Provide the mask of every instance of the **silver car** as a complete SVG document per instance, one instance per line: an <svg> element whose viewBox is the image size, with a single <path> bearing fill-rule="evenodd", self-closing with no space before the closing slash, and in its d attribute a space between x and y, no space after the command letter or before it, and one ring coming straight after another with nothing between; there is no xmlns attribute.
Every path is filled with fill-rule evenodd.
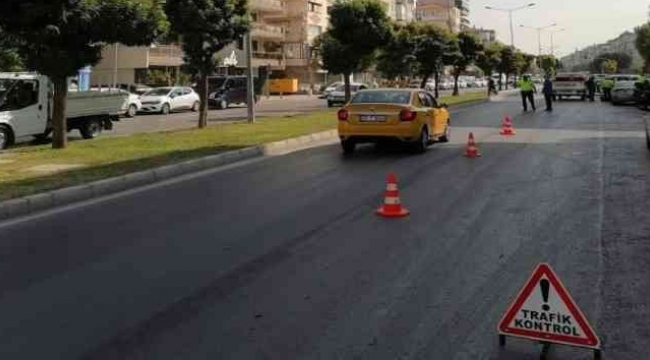
<svg viewBox="0 0 650 360"><path fill-rule="evenodd" d="M615 83L614 87L612 90L612 105L618 105L630 103L635 103L636 101L634 94L635 84L638 80L640 76L634 75L617 75L614 77Z"/></svg>

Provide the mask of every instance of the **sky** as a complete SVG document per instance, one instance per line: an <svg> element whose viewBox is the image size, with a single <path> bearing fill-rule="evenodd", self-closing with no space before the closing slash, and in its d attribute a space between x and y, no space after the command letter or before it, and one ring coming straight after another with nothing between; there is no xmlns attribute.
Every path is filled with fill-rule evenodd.
<svg viewBox="0 0 650 360"><path fill-rule="evenodd" d="M538 38L537 31L533 29L521 28L521 24L532 27L540 27L557 23L556 29L566 29L553 35L556 56L560 57L588 46L605 42L616 37L627 30L632 30L637 26L648 21L648 16L650 0L470 0L470 18L474 26L496 30L498 40L506 44L510 44L508 13L484 9L486 5L494 7L511 8L535 2L535 7L514 12L513 18L515 46L526 52L537 55L538 51ZM550 33L551 29L542 32L541 40L542 48L542 53L550 53Z"/></svg>

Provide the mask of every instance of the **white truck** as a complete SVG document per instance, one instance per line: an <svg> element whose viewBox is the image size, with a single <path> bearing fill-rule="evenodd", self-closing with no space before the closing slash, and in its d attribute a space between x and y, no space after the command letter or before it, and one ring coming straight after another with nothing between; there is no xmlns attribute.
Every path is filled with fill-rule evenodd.
<svg viewBox="0 0 650 360"><path fill-rule="evenodd" d="M53 85L46 76L30 73L0 73L0 149L4 149L14 143L16 139L28 136L39 138L46 138L51 131ZM84 139L90 139L95 137L103 130L112 130L112 121L118 121L128 94L123 92L77 91L69 91L67 99L67 131L78 129Z"/></svg>
<svg viewBox="0 0 650 360"><path fill-rule="evenodd" d="M564 98L577 97L584 101L587 97L587 89L585 83L590 76L586 73L560 73L555 76L553 83L554 96L557 100L561 100Z"/></svg>

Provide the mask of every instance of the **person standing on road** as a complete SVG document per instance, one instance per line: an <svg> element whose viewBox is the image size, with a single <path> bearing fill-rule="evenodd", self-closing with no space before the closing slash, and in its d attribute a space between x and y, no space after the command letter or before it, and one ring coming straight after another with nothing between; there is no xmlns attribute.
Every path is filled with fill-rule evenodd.
<svg viewBox="0 0 650 360"><path fill-rule="evenodd" d="M593 75L588 78L585 84L587 89L588 95L590 102L594 102L595 99L596 85L595 79Z"/></svg>
<svg viewBox="0 0 650 360"><path fill-rule="evenodd" d="M530 102L533 111L537 111L536 110L534 99L534 94L537 93L537 90L529 75L524 75L518 83L521 92L522 102L524 112L527 112L528 110L527 102Z"/></svg>
<svg viewBox="0 0 650 360"><path fill-rule="evenodd" d="M544 95L545 99L546 107L545 111L549 112L553 111L552 105L553 103L553 84L549 75L545 75L545 80L543 84L543 88L542 92Z"/></svg>
<svg viewBox="0 0 650 360"><path fill-rule="evenodd" d="M498 94L496 87L496 85L494 80L491 76L488 81L488 97L490 97L493 93L494 95Z"/></svg>
<svg viewBox="0 0 650 360"><path fill-rule="evenodd" d="M603 95L602 100L605 101L611 101L611 92L615 84L614 85L614 80L610 77L603 79L602 89L603 91Z"/></svg>

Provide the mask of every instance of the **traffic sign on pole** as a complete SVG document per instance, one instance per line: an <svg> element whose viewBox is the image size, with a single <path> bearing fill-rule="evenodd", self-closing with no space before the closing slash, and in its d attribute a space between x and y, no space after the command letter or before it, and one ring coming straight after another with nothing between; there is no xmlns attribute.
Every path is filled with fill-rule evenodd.
<svg viewBox="0 0 650 360"><path fill-rule="evenodd" d="M501 341L502 345L506 342L503 336L510 336L536 340L546 343L554 343L588 348L600 350L600 341L584 315L558 277L548 264L543 263L538 265L531 276L504 315L498 326L498 331L502 337Z"/></svg>

